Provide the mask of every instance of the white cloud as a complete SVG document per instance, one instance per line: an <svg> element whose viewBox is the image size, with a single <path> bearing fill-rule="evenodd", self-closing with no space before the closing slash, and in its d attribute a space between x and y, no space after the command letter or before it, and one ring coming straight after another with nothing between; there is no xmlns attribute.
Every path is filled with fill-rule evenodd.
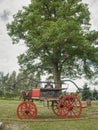
<svg viewBox="0 0 98 130"><path fill-rule="evenodd" d="M97 16L98 10L98 0L81 0L85 3L87 3L89 8L91 21L90 20L92 27L92 29L98 30L98 14Z"/></svg>

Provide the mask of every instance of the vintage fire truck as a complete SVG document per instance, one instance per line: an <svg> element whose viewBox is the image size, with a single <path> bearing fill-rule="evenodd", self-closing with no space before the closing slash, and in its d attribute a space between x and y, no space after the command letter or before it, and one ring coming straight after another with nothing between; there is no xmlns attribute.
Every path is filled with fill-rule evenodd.
<svg viewBox="0 0 98 130"><path fill-rule="evenodd" d="M51 84L49 88L49 85L50 83L54 83L52 82L47 82L47 86L46 84L45 88L33 88L31 92L27 94L27 93L23 91L22 94L23 102L20 103L17 108L17 114L19 119L35 119L37 116L38 111L37 108L36 103L35 105L34 100L47 101L47 106L49 106L49 102L51 102L51 109L53 110L54 114L55 114L61 118L66 119L72 118L71 119L75 118L79 118L82 112L82 109L87 107L85 106L83 106L80 100L77 96L72 93L71 93L68 95L60 96L62 95L62 91L66 88L53 88L53 87ZM79 88L75 83L70 80L68 81L71 81L79 90Z"/></svg>

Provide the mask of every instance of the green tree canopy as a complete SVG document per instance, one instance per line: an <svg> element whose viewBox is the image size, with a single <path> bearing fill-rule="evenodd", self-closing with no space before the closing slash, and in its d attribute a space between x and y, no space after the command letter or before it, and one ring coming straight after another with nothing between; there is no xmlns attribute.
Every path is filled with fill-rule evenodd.
<svg viewBox="0 0 98 130"><path fill-rule="evenodd" d="M97 69L96 63L98 62L98 45L97 47L98 41L98 32L94 30L90 31L90 15L87 4L82 3L82 0L31 0L31 4L28 5L28 7L23 7L23 9L18 11L18 13L13 16L13 20L11 23L7 24L8 33L11 37L13 41L13 43L19 43L20 40L23 40L27 47L27 52L19 56L19 62L22 69L26 71L38 73L40 74L45 72L51 75L53 78L55 82L59 82L62 77L66 78L67 77L75 78L80 76L83 74L89 77L91 77ZM60 87L58 84L56 87Z"/></svg>

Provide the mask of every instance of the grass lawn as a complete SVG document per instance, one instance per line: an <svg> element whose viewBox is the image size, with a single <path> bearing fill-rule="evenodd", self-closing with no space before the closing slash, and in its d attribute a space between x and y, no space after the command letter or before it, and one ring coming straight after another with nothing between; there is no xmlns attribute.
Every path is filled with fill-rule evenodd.
<svg viewBox="0 0 98 130"><path fill-rule="evenodd" d="M90 117L96 117L96 119L77 120L69 121L60 121L60 120L48 122L46 120L43 122L25 122L15 121L3 120L3 118L15 118L17 119L16 111L17 107L21 101L9 100L0 100L0 116L2 123L3 121L3 126L0 130L98 130L98 101L93 101L91 106L85 109L83 109L83 111L81 115L81 118ZM53 113L51 108L48 109L47 107L43 106L43 104L41 102L37 101L36 103L38 110L38 114L37 118L38 120L43 119L59 119L59 117L58 117Z"/></svg>

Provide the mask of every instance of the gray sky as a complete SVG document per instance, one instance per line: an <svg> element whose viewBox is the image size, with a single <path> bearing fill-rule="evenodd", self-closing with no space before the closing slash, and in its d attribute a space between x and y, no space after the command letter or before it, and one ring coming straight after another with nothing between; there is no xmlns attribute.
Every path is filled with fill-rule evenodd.
<svg viewBox="0 0 98 130"><path fill-rule="evenodd" d="M5 73L5 74L7 73L11 73L13 70L18 71L19 67L17 61L17 56L21 54L21 53L25 51L26 48L25 47L23 44L23 43L15 45L12 45L11 42L12 42L10 37L7 35L6 24L10 21L12 20L12 15L16 13L20 8L21 10L23 5L28 5L30 2L30 0L0 0L0 73L1 71ZM98 30L98 18L97 14L98 10L98 0L83 0L83 1L88 3L89 4L89 8L91 13L91 20L92 28Z"/></svg>
<svg viewBox="0 0 98 130"><path fill-rule="evenodd" d="M10 21L12 20L12 18L13 14L17 13L18 10L23 8L21 7L24 5L28 5L30 2L30 0L0 0L0 73L1 71L5 73L5 74L7 73L11 73L13 70L18 71L19 67L17 61L17 56L21 54L21 53L25 51L26 48L25 47L23 44L23 43L15 45L13 45L10 37L8 36L6 28L6 24Z"/></svg>

